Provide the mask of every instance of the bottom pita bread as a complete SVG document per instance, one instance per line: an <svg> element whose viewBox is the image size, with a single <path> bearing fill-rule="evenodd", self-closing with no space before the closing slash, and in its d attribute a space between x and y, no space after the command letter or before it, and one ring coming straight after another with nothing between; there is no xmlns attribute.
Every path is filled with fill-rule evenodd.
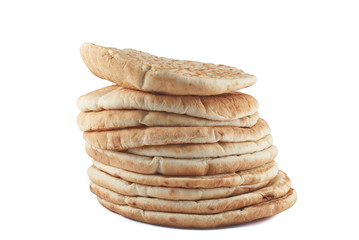
<svg viewBox="0 0 359 240"><path fill-rule="evenodd" d="M104 207L125 217L135 220L147 223L181 228L212 228L244 223L258 219L275 215L293 206L296 201L297 197L296 191L294 189L290 189L287 194L281 197L265 202L221 213L213 214L194 214L176 213L160 212L144 210L124 205L117 205L100 198L97 199Z"/></svg>

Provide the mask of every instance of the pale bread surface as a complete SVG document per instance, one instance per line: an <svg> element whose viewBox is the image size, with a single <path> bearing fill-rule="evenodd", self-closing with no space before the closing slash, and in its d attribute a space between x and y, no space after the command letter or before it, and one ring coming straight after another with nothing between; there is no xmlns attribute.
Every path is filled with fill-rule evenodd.
<svg viewBox="0 0 359 240"><path fill-rule="evenodd" d="M86 142L93 146L107 150L117 150L122 151L127 149L153 145L164 145L190 143L204 143L227 142L234 142L255 141L262 138L270 133L270 129L267 123L263 119L259 119L255 125L249 128L239 127L231 127L227 126L221 127L156 127L134 128L105 131L84 132L83 136Z"/></svg>
<svg viewBox="0 0 359 240"><path fill-rule="evenodd" d="M259 183L248 185L242 185L234 187L205 188L176 188L168 187L150 186L129 182L117 177L114 177L92 166L88 168L88 176L92 182L100 186L123 195L132 196L136 196L151 197L170 200L194 200L211 199L220 198L242 194L259 189L267 185L272 178Z"/></svg>
<svg viewBox="0 0 359 240"><path fill-rule="evenodd" d="M181 228L212 228L244 223L258 219L275 215L291 207L295 204L297 197L296 191L294 189L290 189L284 196L265 202L221 213L213 214L199 214L177 213L160 212L144 210L124 205L117 205L100 198L97 199L102 205L110 210L128 218L147 223Z"/></svg>
<svg viewBox="0 0 359 240"><path fill-rule="evenodd" d="M78 98L77 105L81 111L101 111L106 109L111 110L127 109L165 112L185 115L212 120L226 121L238 119L255 114L259 108L257 100L253 97L247 94L236 92L215 96L182 96L164 95L137 91L129 89L125 89L115 85L93 91Z"/></svg>
<svg viewBox="0 0 359 240"><path fill-rule="evenodd" d="M186 201L166 200L154 198L141 197L121 195L105 188L99 186L93 183L90 183L90 189L94 194L103 199L112 203L120 205L126 205L145 210L164 212L189 213L202 214L211 214L228 211L263 202L284 196L289 190L291 186L290 180L284 172L279 171L277 176L270 181L268 185L255 191L235 196L224 198L206 200L192 201Z"/></svg>
<svg viewBox="0 0 359 240"><path fill-rule="evenodd" d="M209 175L227 173L254 168L262 165L275 159L278 153L277 147L271 146L262 150L250 153L212 158L183 158L153 157L144 156L133 154L126 152L122 152L99 149L86 144L86 151L91 158L104 164L134 172L146 174L155 174L189 176L187 175L198 176Z"/></svg>
<svg viewBox="0 0 359 240"><path fill-rule="evenodd" d="M251 153L265 149L270 147L273 143L273 139L271 135L266 135L266 136L256 141L232 142L202 143L204 144L177 144L157 146L148 146L137 148L132 148L127 150L127 152L139 155L146 156L158 156L174 158L204 158L219 157L233 155L237 155Z"/></svg>
<svg viewBox="0 0 359 240"><path fill-rule="evenodd" d="M248 127L252 127L259 119L258 111L252 115L238 119L226 121L218 121L194 117L186 115L162 112L158 112L139 110L101 110L103 111L80 112L77 118L78 127L83 131L97 131L110 130L133 127L170 126L184 127L189 126L225 126Z"/></svg>
<svg viewBox="0 0 359 240"><path fill-rule="evenodd" d="M246 73L236 68L223 65L217 65L209 63L203 63L194 61L178 60L156 56L143 52L132 49L120 49L104 47L89 43L85 43L81 45L80 52L82 59L91 72L98 77L111 81L126 88L137 89L143 91L167 93L174 95L215 95L232 91L251 86L256 82L255 76Z"/></svg>
<svg viewBox="0 0 359 240"><path fill-rule="evenodd" d="M180 176L177 177L173 176L167 176L156 174L151 174L153 175L136 173L106 165L96 161L93 161L94 166L98 169L114 177L118 177L126 181L145 185L154 186L189 188L207 188L230 187L235 187L241 185L248 185L263 182L269 179L273 179L278 173L278 165L273 161L256 168L242 171L223 174L204 176L186 176L188 177Z"/></svg>

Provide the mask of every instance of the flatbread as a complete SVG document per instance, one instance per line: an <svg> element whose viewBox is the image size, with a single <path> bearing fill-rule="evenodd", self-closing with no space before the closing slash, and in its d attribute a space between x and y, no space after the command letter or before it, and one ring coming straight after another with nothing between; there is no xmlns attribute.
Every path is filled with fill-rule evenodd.
<svg viewBox="0 0 359 240"><path fill-rule="evenodd" d="M145 210L164 212L204 214L213 214L232 210L278 198L283 196L290 190L291 184L290 180L284 172L279 171L277 176L270 181L268 185L255 191L231 197L207 200L191 201L186 201L166 200L154 198L140 197L122 195L109 190L90 182L90 189L94 194L103 199L112 203L120 205L128 205L128 206Z"/></svg>
<svg viewBox="0 0 359 240"><path fill-rule="evenodd" d="M204 63L192 61L178 60L155 56L150 54L132 49L120 49L104 47L89 43L85 43L81 45L80 51L82 59L91 72L98 77L111 81L126 88L130 88L145 91L166 93L174 95L214 95L232 91L253 85L256 81L255 76L246 73L236 68L223 65L217 65L209 63Z"/></svg>
<svg viewBox="0 0 359 240"><path fill-rule="evenodd" d="M259 107L257 100L253 97L247 94L236 92L215 96L182 96L164 95L138 91L129 89L125 89L115 85L93 91L78 98L77 105L81 111L100 111L106 109L143 110L165 112L185 115L212 120L226 121L239 119L248 116L252 115L257 112Z"/></svg>
<svg viewBox="0 0 359 240"><path fill-rule="evenodd" d="M207 158L218 157L251 153L265 149L270 147L273 143L273 139L271 135L268 135L256 141L232 142L219 142L215 143L193 144L179 144L156 146L148 146L137 148L132 148L127 150L127 152L139 155L146 156L158 156L174 158Z"/></svg>
<svg viewBox="0 0 359 240"><path fill-rule="evenodd" d="M155 198L171 200L197 200L221 198L225 197L238 195L259 189L267 185L271 179L268 179L259 183L248 185L242 185L235 187L222 187L209 189L199 188L177 188L153 186L149 186L141 184L133 183L124 180L120 178L114 177L106 173L99 170L96 167L92 166L88 170L88 176L92 182L100 186L123 195L132 196L154 197Z"/></svg>
<svg viewBox="0 0 359 240"><path fill-rule="evenodd" d="M197 176L179 177L159 175L158 174L148 175L141 174L128 171L119 168L115 168L95 161L93 161L94 166L98 169L109 174L110 175L115 177L119 177L127 181L151 186L179 187L184 188L208 188L229 187L233 187L237 186L242 185L244 180L239 174L233 173L223 174L219 175L201 176Z"/></svg>
<svg viewBox="0 0 359 240"><path fill-rule="evenodd" d="M241 185L246 185L259 183L274 178L278 172L278 166L274 161L253 169L242 171L216 175L202 176L186 176L188 177L180 176L177 177L173 176L166 176L157 174L147 175L128 171L103 164L99 162L93 161L94 166L98 169L114 177L118 177L126 181L145 185L154 186L189 188L207 188L230 187L235 187Z"/></svg>
<svg viewBox="0 0 359 240"><path fill-rule="evenodd" d="M239 155L235 155L212 158L183 158L153 157L144 156L123 152L104 150L90 146L89 144L86 144L86 151L91 158L104 164L130 171L145 174L159 174L166 175L189 176L189 175L198 176L218 174L234 172L254 168L262 165L275 159L278 153L277 147L272 146L256 152ZM239 143L236 145L240 145L243 143Z"/></svg>
<svg viewBox="0 0 359 240"><path fill-rule="evenodd" d="M286 195L269 201L233 210L215 214L197 214L175 213L160 212L144 210L124 205L117 205L100 198L97 199L104 207L125 217L135 220L151 224L183 228L212 228L244 223L258 219L275 215L286 210L295 204L297 197L296 191L294 189L290 189Z"/></svg>
<svg viewBox="0 0 359 240"><path fill-rule="evenodd" d="M87 112L80 112L77 118L78 125L82 131L97 131L110 130L133 127L173 126L181 127L202 126L225 126L248 127L252 127L259 119L258 111L252 115L238 119L226 121L218 121L188 116L188 115L170 113L139 110L101 110L103 111Z"/></svg>
<svg viewBox="0 0 359 240"><path fill-rule="evenodd" d="M163 145L189 143L203 143L226 142L234 142L255 141L260 139L269 134L270 134L270 129L267 123L263 119L259 119L257 123L253 127L247 128L225 126L227 127L155 127L137 128L123 129L108 131L104 131L84 132L83 136L86 142L93 146L107 150L117 150L121 151L132 148L135 148L152 145Z"/></svg>

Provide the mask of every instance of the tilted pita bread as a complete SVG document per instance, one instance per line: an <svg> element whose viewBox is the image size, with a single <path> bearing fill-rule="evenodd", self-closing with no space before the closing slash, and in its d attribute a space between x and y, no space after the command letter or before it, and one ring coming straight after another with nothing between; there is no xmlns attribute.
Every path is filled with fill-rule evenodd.
<svg viewBox="0 0 359 240"><path fill-rule="evenodd" d="M170 113L139 110L101 110L103 111L89 112L80 112L77 118L78 125L82 131L99 131L133 127L156 126L227 126L248 127L252 127L258 121L259 117L258 113L238 119L227 121L218 121L188 116L188 115Z"/></svg>
<svg viewBox="0 0 359 240"><path fill-rule="evenodd" d="M286 195L269 201L244 207L238 209L215 214L199 214L177 213L160 212L144 210L124 205L117 205L100 198L97 199L104 207L125 217L139 221L152 224L175 227L182 228L212 228L244 223L258 219L275 215L289 208L295 204L297 197L296 191L294 189L290 189Z"/></svg>
<svg viewBox="0 0 359 240"><path fill-rule="evenodd" d="M232 142L205 143L203 144L179 144L156 146L148 146L137 148L133 148L126 150L130 153L145 156L160 156L174 158L198 158L217 157L242 154L251 153L265 149L270 147L273 143L273 139L271 135L268 135L256 141Z"/></svg>
<svg viewBox="0 0 359 240"><path fill-rule="evenodd" d="M152 175L136 173L113 167L103 164L99 162L93 161L94 166L98 169L112 176L121 178L126 181L145 185L154 186L176 187L187 188L207 188L230 187L235 187L241 185L246 185L259 183L275 177L278 172L278 166L274 161L253 169L224 174L204 176L178 176L178 177L155 174Z"/></svg>
<svg viewBox="0 0 359 240"><path fill-rule="evenodd" d="M134 128L105 131L84 132L83 136L86 142L93 146L103 149L110 150L125 150L130 148L134 148L151 145L166 145L171 144L196 143L232 142L255 141L262 138L270 133L270 129L267 123L263 119L259 119L257 123L252 127L248 128L236 127L231 127L227 126L223 127L156 127Z"/></svg>
<svg viewBox="0 0 359 240"><path fill-rule="evenodd" d="M262 165L275 159L278 153L277 147L271 146L265 149L256 152L239 155L226 156L215 158L199 158L185 159L158 157L149 157L123 152L112 151L99 149L86 144L86 150L89 156L95 160L104 164L138 173L149 174L176 175L186 176L187 175L198 176L218 174L234 172L254 168ZM240 145L241 143L236 144Z"/></svg>
<svg viewBox="0 0 359 240"><path fill-rule="evenodd" d="M82 59L92 73L99 77L113 82L126 88L137 89L144 91L168 93L174 95L214 95L232 91L253 85L256 81L255 77L236 68L223 65L217 65L209 63L204 63L192 61L178 60L155 56L150 54L132 49L118 49L99 46L91 43L85 43L81 45L80 51Z"/></svg>
<svg viewBox="0 0 359 240"><path fill-rule="evenodd" d="M259 183L248 185L242 185L234 187L204 188L176 188L168 187L150 186L129 182L117 177L114 177L100 170L93 166L88 168L88 176L92 182L100 186L123 195L132 196L152 197L156 198L172 200L194 200L211 199L220 198L242 194L259 189L267 185L271 179L276 177L267 175L271 178ZM273 171L269 172L273 174Z"/></svg>
<svg viewBox="0 0 359 240"><path fill-rule="evenodd" d="M182 96L164 95L137 91L129 89L125 89L118 86L111 86L93 91L78 98L77 105L81 111L100 111L106 109L132 109L165 112L185 115L212 120L226 121L239 119L248 116L252 115L258 111L258 101L253 97L243 93L236 92L215 96Z"/></svg>
<svg viewBox="0 0 359 240"><path fill-rule="evenodd" d="M284 196L290 189L291 183L287 175L283 172L279 171L277 176L270 181L268 185L255 191L235 196L224 198L206 200L192 201L184 201L168 200L153 198L130 196L122 195L109 190L90 182L90 189L94 194L103 199L112 203L120 205L128 205L128 206L146 210L164 212L190 213L203 214L211 214L228 211L263 202Z"/></svg>

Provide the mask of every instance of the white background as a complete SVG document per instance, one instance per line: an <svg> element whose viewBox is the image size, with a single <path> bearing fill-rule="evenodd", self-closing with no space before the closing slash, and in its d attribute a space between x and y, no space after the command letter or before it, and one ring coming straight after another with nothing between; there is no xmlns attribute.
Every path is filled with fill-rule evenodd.
<svg viewBox="0 0 359 240"><path fill-rule="evenodd" d="M0 239L125 239L226 239L302 239L318 237L340 237L344 239L358 239L358 157L359 49L359 7L354 1L224 1L181 1L42 1L0 1L0 43L1 156ZM288 173L298 194L298 200L292 209L271 218L239 226L210 230L195 230L160 227L128 220L103 208L89 191L86 170L91 162L84 149L84 142L75 120L77 115L76 100L80 95L111 84L92 75L84 65L78 53L82 41L120 48L134 48L161 56L225 64L238 67L257 76L259 82L244 91L256 97L260 104L260 114L270 124L275 143L280 151L277 161L281 169Z"/></svg>

